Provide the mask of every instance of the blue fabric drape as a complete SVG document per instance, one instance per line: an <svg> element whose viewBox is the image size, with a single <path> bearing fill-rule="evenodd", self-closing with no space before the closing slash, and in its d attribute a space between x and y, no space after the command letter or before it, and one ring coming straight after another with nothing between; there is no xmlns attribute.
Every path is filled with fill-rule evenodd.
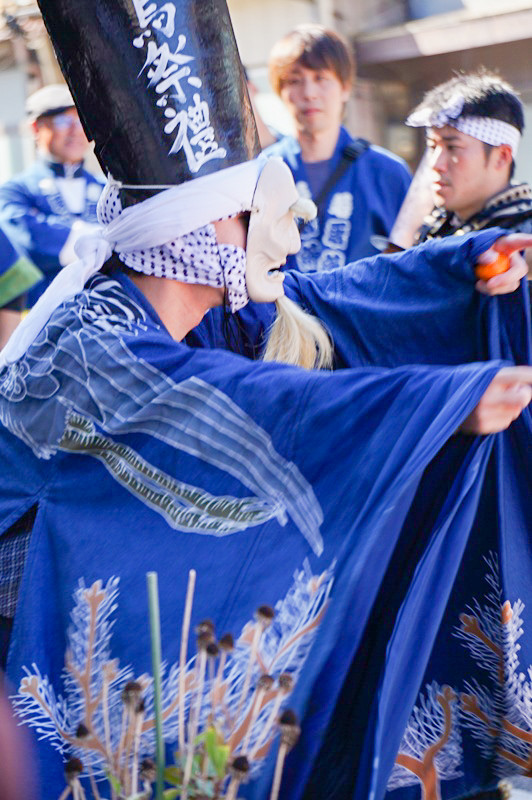
<svg viewBox="0 0 532 800"><path fill-rule="evenodd" d="M476 599L480 603L488 588L486 576L500 584L501 601L530 598L532 509L530 480L532 459L530 409L526 410L506 433L479 439L472 448L465 437L454 437L426 470L391 556L358 650L353 649L353 661L327 732L308 726L304 745L299 750L302 763L324 735L321 751L307 772L307 797L382 799L414 705L427 701L426 685L450 685L458 699L466 681L480 680L485 669L460 652L465 647L457 642L460 615ZM490 298L475 292L473 266L476 256L491 245L502 232L491 230L478 235L433 242L413 251L356 262L343 269L323 274L286 274L286 294L325 322L334 340L337 369L356 366L394 366L411 363L452 364L499 357L516 364L531 364L530 315L526 282L512 295ZM455 714L452 734L461 737L462 756L453 753L455 763L437 763L433 798L458 798L480 786L493 786L498 776L521 771L527 758L496 760L495 749L488 758L478 735L476 739ZM397 800L421 798L421 781L406 770L388 796ZM274 312L257 307L247 310L258 347ZM517 702L506 701L507 707L494 713L494 727L504 725L505 715L515 719ZM431 737L418 745L424 753L438 740L440 719L433 713ZM531 662L526 626L519 640L524 657L520 662L525 671ZM523 732L514 737L525 749L531 725L521 720ZM286 798L300 790L299 761ZM331 664L320 677L320 686L326 686ZM204 324L216 328L214 315ZM204 328L194 333L201 342Z"/></svg>
<svg viewBox="0 0 532 800"><path fill-rule="evenodd" d="M503 436L474 438L453 435L501 366L501 361L439 367L482 357L480 345L494 335L488 326L497 324L502 357L525 353L524 325L508 317L510 306L496 299L486 301L475 294L473 268L477 253L489 246L496 234L491 233L383 259L386 274L376 286L371 271L381 259L351 265L338 280L330 275L287 277L287 289L324 317L336 340L339 370L320 374L277 364L258 364L231 353L175 343L126 276L98 274L79 297L59 309L22 361L0 374L1 452L17 466L4 478L0 500L2 531L38 499L39 506L17 613L8 669L20 709L31 705L23 675L34 676L69 736L83 717L83 698L63 669L66 644L81 661L88 646L82 623L86 589L100 579L113 609L112 637L99 643L98 659L116 658L135 675L151 671L144 576L151 568L159 573L164 658L170 667L178 661L180 626L188 568L199 572L193 620L213 619L220 634L229 629L238 637L260 603L278 607L265 655L275 676L284 641L293 640L281 663L298 678L288 704L302 717L302 738L288 760L281 795L292 800L318 789L321 797L381 798L413 704L439 641L439 632L471 542L478 540L489 516L484 501L494 502L486 480L505 486L505 513L517 560L528 532L529 416ZM63 784L61 755L53 749L55 723L41 709L36 726L47 735L38 745L43 798L58 795ZM319 610L325 621L300 641L294 638L294 609L304 608L316 586L329 587ZM271 751L256 779L240 791L243 796L257 800L268 797L276 754ZM195 335L197 344L222 337L222 319L214 314ZM250 348L270 310L266 309L247 336ZM492 452L501 439L503 463L492 473ZM497 320L490 317L489 305L499 308ZM385 345L387 327L394 340Z"/></svg>

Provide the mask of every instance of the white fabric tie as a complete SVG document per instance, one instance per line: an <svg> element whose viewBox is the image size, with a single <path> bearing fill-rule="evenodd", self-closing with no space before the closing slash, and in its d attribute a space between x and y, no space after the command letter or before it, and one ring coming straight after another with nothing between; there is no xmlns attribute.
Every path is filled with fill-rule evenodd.
<svg viewBox="0 0 532 800"><path fill-rule="evenodd" d="M464 99L462 95L458 94L454 94L450 99L445 107L438 109L434 109L429 106L424 107L411 113L406 120L406 125L413 127L442 127L451 123L459 117L462 111L464 103Z"/></svg>
<svg viewBox="0 0 532 800"><path fill-rule="evenodd" d="M81 237L76 244L76 252L81 258L60 270L55 279L41 296L28 314L17 327L0 353L0 369L22 357L46 324L54 310L63 302L81 292L87 280L99 270L112 253L112 246L103 235L92 235Z"/></svg>

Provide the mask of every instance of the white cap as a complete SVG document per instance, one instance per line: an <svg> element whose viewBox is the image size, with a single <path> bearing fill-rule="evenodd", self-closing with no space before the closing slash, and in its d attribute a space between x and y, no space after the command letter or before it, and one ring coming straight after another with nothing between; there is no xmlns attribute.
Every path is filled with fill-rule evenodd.
<svg viewBox="0 0 532 800"><path fill-rule="evenodd" d="M74 107L75 105L69 90L65 84L50 84L40 89L29 96L26 102L26 111L29 121L32 122L43 116L50 116Z"/></svg>

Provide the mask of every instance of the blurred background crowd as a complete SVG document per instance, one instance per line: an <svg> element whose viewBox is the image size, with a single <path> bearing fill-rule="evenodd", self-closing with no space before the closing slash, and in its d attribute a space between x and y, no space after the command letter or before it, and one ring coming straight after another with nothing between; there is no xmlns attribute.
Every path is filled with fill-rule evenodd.
<svg viewBox="0 0 532 800"><path fill-rule="evenodd" d="M402 157L414 171L424 147L424 131L404 126L405 118L427 90L451 77L454 70L472 71L482 65L496 71L518 91L525 108L526 128L517 159L517 173L520 180L532 182L532 66L529 59L532 43L532 3L527 0L350 0L228 0L229 7L241 56L256 91L255 103L265 123L281 133L292 133L290 117L268 83L268 57L273 44L296 25L316 21L338 31L351 42L356 60L356 82L346 109L346 126L352 135L362 136ZM42 86L62 80L59 70L34 0L0 0L0 183L7 180L30 164L34 158L34 140L26 121L25 104L26 97Z"/></svg>

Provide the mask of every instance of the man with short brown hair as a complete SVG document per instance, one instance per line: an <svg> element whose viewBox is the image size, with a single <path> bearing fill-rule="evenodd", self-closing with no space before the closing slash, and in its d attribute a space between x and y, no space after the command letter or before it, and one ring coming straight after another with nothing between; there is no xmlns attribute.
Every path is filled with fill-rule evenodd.
<svg viewBox="0 0 532 800"><path fill-rule="evenodd" d="M377 252L370 241L373 235L387 236L402 203L410 182L410 176L405 163L392 154L361 139L353 139L342 125L345 106L353 85L354 63L348 43L334 31L315 24L298 26L273 47L270 57L270 81L292 116L297 138L286 137L268 149L267 153L281 156L292 170L300 194L312 198L319 208L318 218L302 227L302 250L294 257L290 257L286 265L305 271L332 269Z"/></svg>

